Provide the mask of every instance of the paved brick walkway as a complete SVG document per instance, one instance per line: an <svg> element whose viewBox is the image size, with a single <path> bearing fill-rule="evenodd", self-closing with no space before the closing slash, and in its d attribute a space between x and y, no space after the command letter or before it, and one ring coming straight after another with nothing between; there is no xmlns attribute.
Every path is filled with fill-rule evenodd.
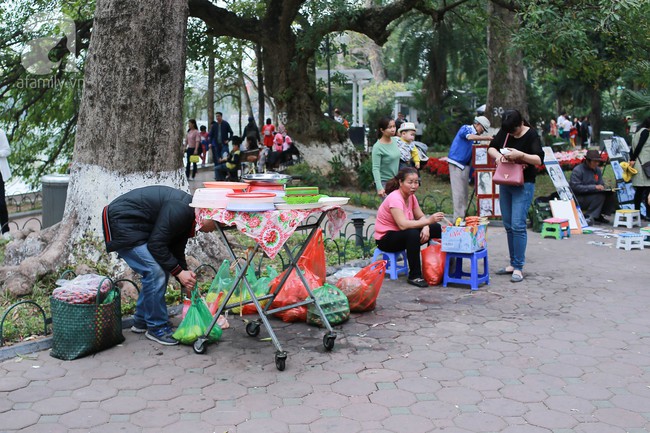
<svg viewBox="0 0 650 433"><path fill-rule="evenodd" d="M68 362L51 358L46 351L37 354L37 359L8 360L0 364L0 431L41 432L257 432L392 432L633 433L650 432L650 293L648 289L648 251L626 251L586 244L597 237L584 235L558 241L530 233L527 279L515 285L506 277L492 275L491 284L474 293L461 286L420 289L405 284L404 279L385 282L376 311L356 316L339 328L334 351L325 353L322 343L323 330L301 324L273 322L289 356L285 372L276 371L271 342L246 336L241 320L230 318L233 328L225 331L221 343L209 347L206 355L196 355L188 346L162 347L127 331L125 344L90 357ZM501 228L489 227L490 265L492 270L505 264L505 234Z"/></svg>

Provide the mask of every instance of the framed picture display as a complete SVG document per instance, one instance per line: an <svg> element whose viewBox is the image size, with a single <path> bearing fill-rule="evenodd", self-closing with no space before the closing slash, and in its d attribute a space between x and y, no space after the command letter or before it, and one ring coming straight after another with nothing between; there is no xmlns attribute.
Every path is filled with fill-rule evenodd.
<svg viewBox="0 0 650 433"><path fill-rule="evenodd" d="M477 209L476 214L479 216L485 216L491 218L496 218L501 216L501 212L499 202L499 185L493 182L494 169L484 168L476 168L475 173L475 178L476 208Z"/></svg>
<svg viewBox="0 0 650 433"><path fill-rule="evenodd" d="M488 155L488 145L481 144L479 145L474 145L472 151L472 166L477 169L480 168L494 168L495 164L493 160Z"/></svg>
<svg viewBox="0 0 650 433"><path fill-rule="evenodd" d="M492 195L493 191L493 184L492 180L493 172L491 171L477 171L477 195L481 196L484 195Z"/></svg>

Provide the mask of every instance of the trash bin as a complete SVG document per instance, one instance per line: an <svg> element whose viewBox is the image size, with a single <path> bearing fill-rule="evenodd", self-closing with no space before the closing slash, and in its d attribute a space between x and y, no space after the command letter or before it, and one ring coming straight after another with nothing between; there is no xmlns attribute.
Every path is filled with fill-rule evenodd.
<svg viewBox="0 0 650 433"><path fill-rule="evenodd" d="M348 130L349 137L352 142L355 146L363 147L365 139L365 128L363 127L350 127Z"/></svg>
<svg viewBox="0 0 650 433"><path fill-rule="evenodd" d="M67 191L69 182L69 175L61 174L46 175L41 178L42 190L42 228L47 228L61 221L63 217L67 195Z"/></svg>

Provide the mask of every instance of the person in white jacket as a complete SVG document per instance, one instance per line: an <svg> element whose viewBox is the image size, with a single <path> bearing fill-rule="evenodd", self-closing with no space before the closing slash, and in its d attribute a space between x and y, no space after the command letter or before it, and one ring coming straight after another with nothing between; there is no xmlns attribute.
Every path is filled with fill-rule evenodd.
<svg viewBox="0 0 650 433"><path fill-rule="evenodd" d="M8 223L8 211L5 199L5 181L9 179L11 175L11 173L7 158L11 152L9 145L9 143L4 130L0 129L0 226L3 237L7 237L10 230Z"/></svg>

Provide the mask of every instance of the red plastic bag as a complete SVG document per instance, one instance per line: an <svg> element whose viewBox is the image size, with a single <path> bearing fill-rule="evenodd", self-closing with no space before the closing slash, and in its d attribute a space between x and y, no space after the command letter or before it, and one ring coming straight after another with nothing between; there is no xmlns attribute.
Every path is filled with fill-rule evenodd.
<svg viewBox="0 0 650 433"><path fill-rule="evenodd" d="M422 265L422 271L424 280L431 286L439 285L443 281L446 253L441 250L441 245L438 241L422 250L421 249Z"/></svg>
<svg viewBox="0 0 650 433"><path fill-rule="evenodd" d="M351 312L364 312L373 310L376 306L376 300L379 294L385 275L387 262L384 260L379 260L369 265L361 270L353 277L341 278L335 285L347 296Z"/></svg>
<svg viewBox="0 0 650 433"><path fill-rule="evenodd" d="M324 242L322 229L318 228L297 264L300 269L305 269L310 270L313 275L318 279L318 284L310 287L319 287L325 284L326 276L326 264Z"/></svg>
<svg viewBox="0 0 650 433"><path fill-rule="evenodd" d="M287 279L284 285L271 304L270 309L282 307L297 303L304 300L308 297L308 293L302 281L293 268L291 273ZM307 306L300 306L284 311L276 313L275 316L286 322L306 321L307 313ZM318 278L308 269L301 269L310 288L319 287ZM276 277L270 284L270 291L274 292L280 281L284 275L288 270L286 270Z"/></svg>

